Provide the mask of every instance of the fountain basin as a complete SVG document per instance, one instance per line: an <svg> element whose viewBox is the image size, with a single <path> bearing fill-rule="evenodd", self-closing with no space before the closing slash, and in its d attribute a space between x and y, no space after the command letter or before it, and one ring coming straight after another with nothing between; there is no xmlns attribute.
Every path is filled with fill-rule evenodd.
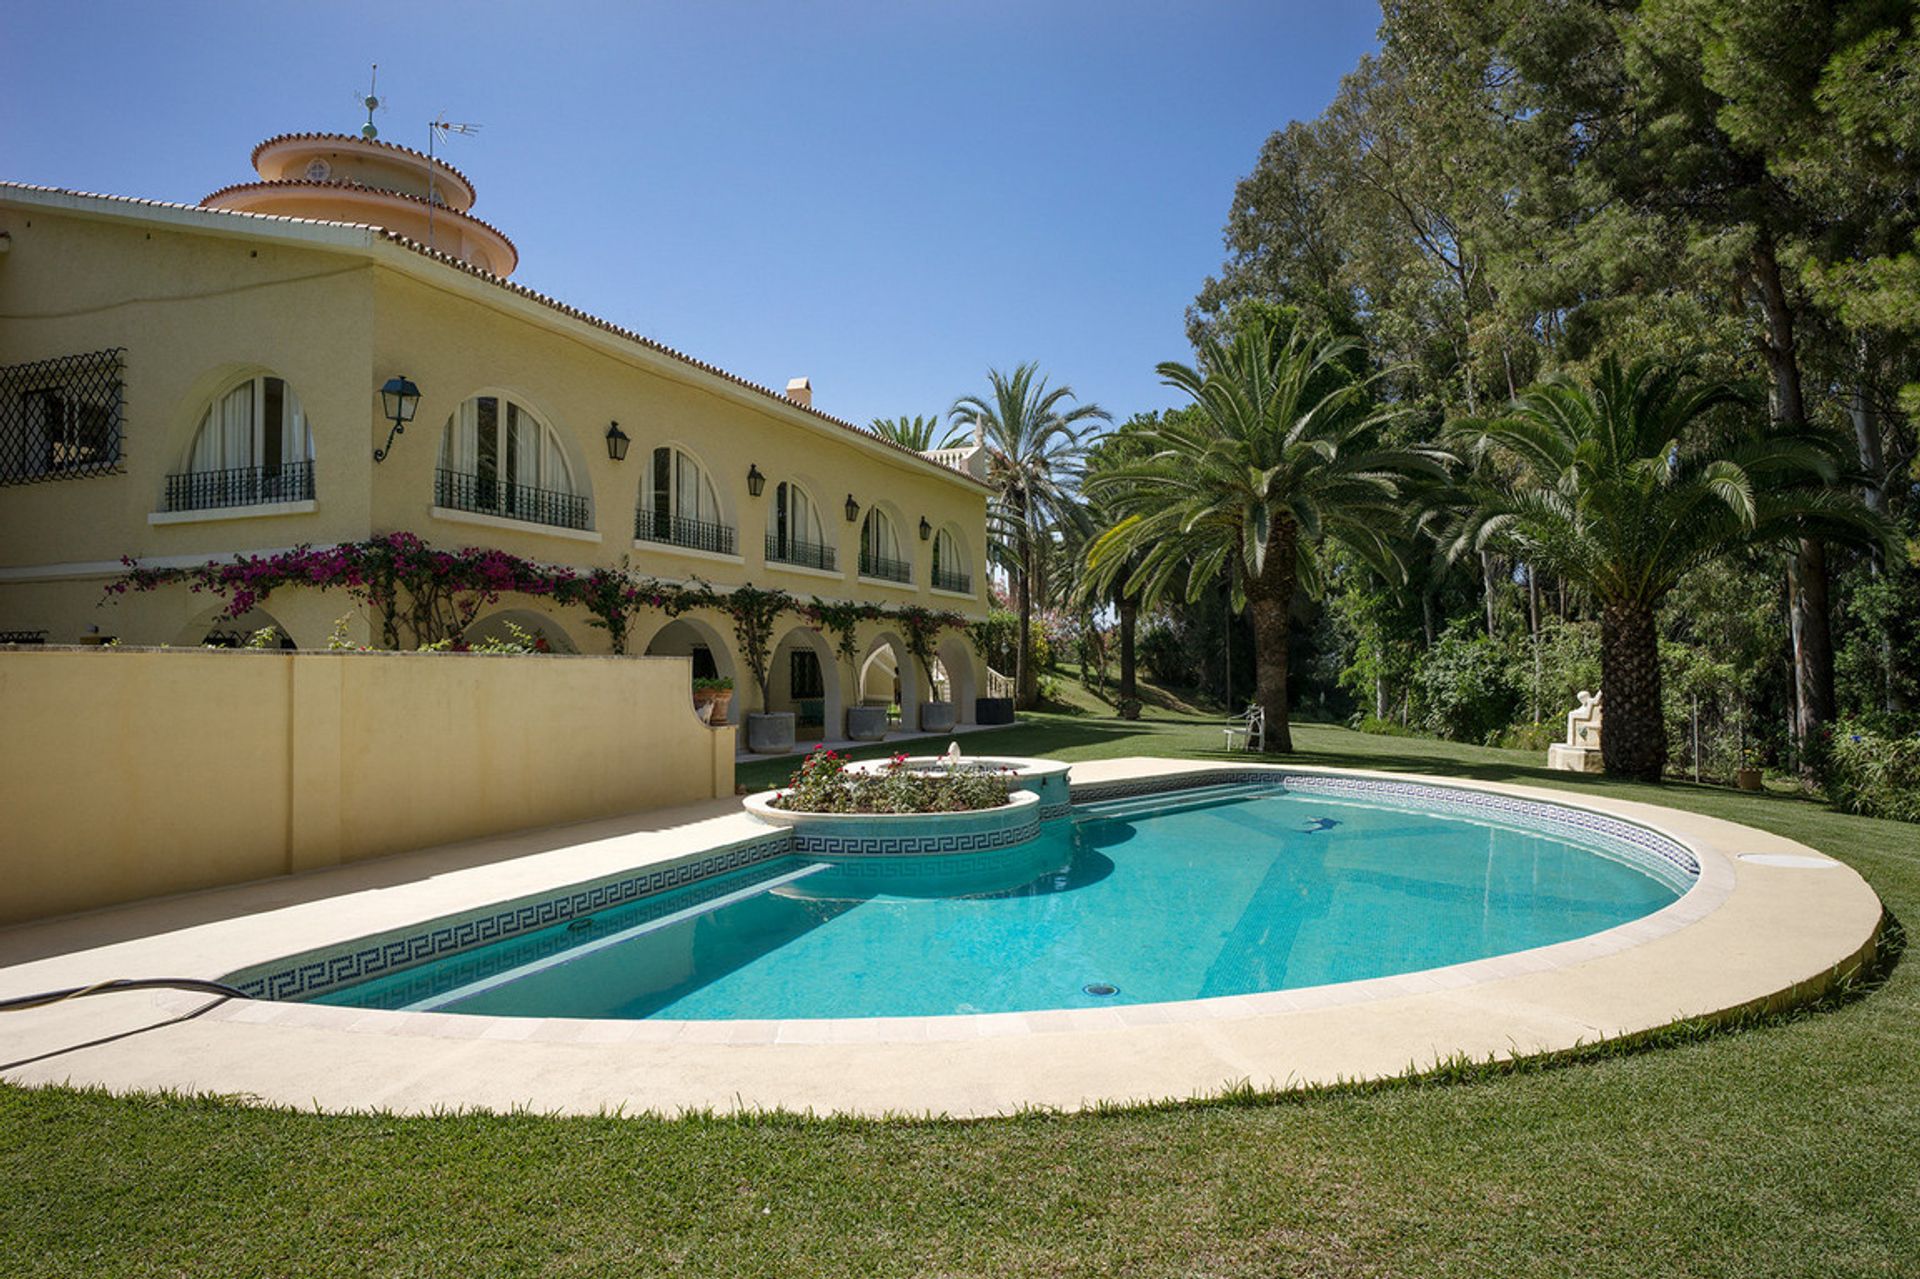
<svg viewBox="0 0 1920 1279"><path fill-rule="evenodd" d="M1045 821L1067 816L1070 808L1068 773L1071 765L1058 761L1023 757L963 756L958 766L963 770L981 768L1008 773L1010 785L1017 791L1031 791L1040 798L1040 820ZM912 772L937 774L949 772L954 767L946 756L908 756L903 766ZM849 771L874 772L889 766L890 760L872 760L852 763L847 766Z"/></svg>
<svg viewBox="0 0 1920 1279"><path fill-rule="evenodd" d="M913 857L946 856L1010 848L1033 839L1040 833L1041 796L1027 790L1014 790L1004 806L959 812L883 814L859 813L815 813L776 808L771 801L782 792L770 791L748 796L742 804L758 820L791 830L793 854L819 861L858 860L880 857Z"/></svg>

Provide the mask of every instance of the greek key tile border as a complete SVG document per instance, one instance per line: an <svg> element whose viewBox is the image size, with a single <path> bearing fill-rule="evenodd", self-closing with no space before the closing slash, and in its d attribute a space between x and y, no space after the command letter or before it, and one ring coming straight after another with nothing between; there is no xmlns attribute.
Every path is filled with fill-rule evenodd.
<svg viewBox="0 0 1920 1279"><path fill-rule="evenodd" d="M782 832L726 847L696 859L580 887L571 892L470 917L425 923L418 930L374 939L357 949L302 954L231 974L226 980L254 998L297 1000L646 897L684 887L791 855L790 834Z"/></svg>
<svg viewBox="0 0 1920 1279"><path fill-rule="evenodd" d="M1655 861L1657 872L1676 873L1689 883L1699 876L1699 864L1692 852L1668 836L1626 820L1557 803L1473 790L1425 785L1415 782L1250 769L1221 769L1073 786L1074 803L1086 804L1223 784L1266 784L1297 792L1355 796L1373 795L1414 802L1457 813L1526 819L1527 824L1611 840Z"/></svg>
<svg viewBox="0 0 1920 1279"><path fill-rule="evenodd" d="M1074 806L1225 784L1266 784L1298 792L1353 796L1378 795L1464 814L1524 819L1528 825L1605 839L1629 847L1638 858L1651 858L1667 880L1682 889L1699 875L1699 865L1690 851L1665 835L1628 821L1550 802L1400 781L1231 768L1073 786L1071 802L1034 808L1022 822L990 829L917 836L815 835L791 828L717 850L699 858L585 886L554 896L467 917L428 922L416 929L374 938L352 950L312 952L243 970L226 979L256 999L297 1000L523 934L792 855L857 859L970 854L1007 848L1037 837L1041 822L1070 815Z"/></svg>
<svg viewBox="0 0 1920 1279"><path fill-rule="evenodd" d="M794 828L792 851L802 857L844 857L855 858L939 855L986 851L1014 846L1038 836L1041 816L1036 805L1017 822L978 830L957 832L939 831L926 835L892 834L885 836L850 834L817 834L805 827Z"/></svg>

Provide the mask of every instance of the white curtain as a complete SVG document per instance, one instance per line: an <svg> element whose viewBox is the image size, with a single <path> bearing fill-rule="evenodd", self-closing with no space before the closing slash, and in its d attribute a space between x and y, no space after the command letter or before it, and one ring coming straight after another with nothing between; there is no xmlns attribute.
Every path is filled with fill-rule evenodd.
<svg viewBox="0 0 1920 1279"><path fill-rule="evenodd" d="M442 469L465 475L475 474L478 463L478 399L469 399L461 404L455 414L448 419L442 451Z"/></svg>
<svg viewBox="0 0 1920 1279"><path fill-rule="evenodd" d="M313 460L313 445L302 408L291 387L284 387L283 414L281 425L281 458L287 462L309 461Z"/></svg>
<svg viewBox="0 0 1920 1279"><path fill-rule="evenodd" d="M254 429L256 401L260 386L259 379L253 379L231 390L212 405L203 419L194 443L189 469L194 472L219 471L252 465L254 456Z"/></svg>
<svg viewBox="0 0 1920 1279"><path fill-rule="evenodd" d="M291 387L278 379L271 379L279 393L280 421L265 421L269 379L256 377L232 389L215 401L204 416L193 445L188 470L199 473L265 465L274 452L265 447L266 431L278 432L278 457L284 462L310 461L313 457L313 441L302 408Z"/></svg>
<svg viewBox="0 0 1920 1279"><path fill-rule="evenodd" d="M868 514L864 528L863 544L869 556L874 558L899 559L897 547L888 517L882 511L872 510Z"/></svg>
<svg viewBox="0 0 1920 1279"><path fill-rule="evenodd" d="M676 451L674 455L675 473L674 485L675 514L683 518L713 522L717 515L717 503L711 486L697 464L688 455Z"/></svg>
<svg viewBox="0 0 1920 1279"><path fill-rule="evenodd" d="M964 562L956 540L949 530L943 530L936 535L934 544L933 567L947 574L956 574L965 572Z"/></svg>
<svg viewBox="0 0 1920 1279"><path fill-rule="evenodd" d="M790 537L795 540L818 544L823 541L819 527L818 518L806 493L796 485L789 487L789 523Z"/></svg>

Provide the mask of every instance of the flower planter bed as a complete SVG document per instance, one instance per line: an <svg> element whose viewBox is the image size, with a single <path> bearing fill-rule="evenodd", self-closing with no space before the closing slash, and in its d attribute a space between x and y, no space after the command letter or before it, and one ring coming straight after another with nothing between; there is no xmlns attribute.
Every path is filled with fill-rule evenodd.
<svg viewBox="0 0 1920 1279"><path fill-rule="evenodd" d="M765 792L747 797L743 802L748 812L766 823L791 829L794 855L822 859L949 855L1014 847L1036 837L1040 828L1040 799L1029 791L1015 791L1004 806L971 811L936 813L808 813L775 807L772 800L784 792Z"/></svg>

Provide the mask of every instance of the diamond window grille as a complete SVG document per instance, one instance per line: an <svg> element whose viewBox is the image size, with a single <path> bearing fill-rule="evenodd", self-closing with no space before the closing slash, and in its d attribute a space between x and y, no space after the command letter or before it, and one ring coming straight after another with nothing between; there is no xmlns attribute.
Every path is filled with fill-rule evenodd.
<svg viewBox="0 0 1920 1279"><path fill-rule="evenodd" d="M112 473L120 471L124 407L124 348L113 349L0 367L0 485L30 483Z"/></svg>

